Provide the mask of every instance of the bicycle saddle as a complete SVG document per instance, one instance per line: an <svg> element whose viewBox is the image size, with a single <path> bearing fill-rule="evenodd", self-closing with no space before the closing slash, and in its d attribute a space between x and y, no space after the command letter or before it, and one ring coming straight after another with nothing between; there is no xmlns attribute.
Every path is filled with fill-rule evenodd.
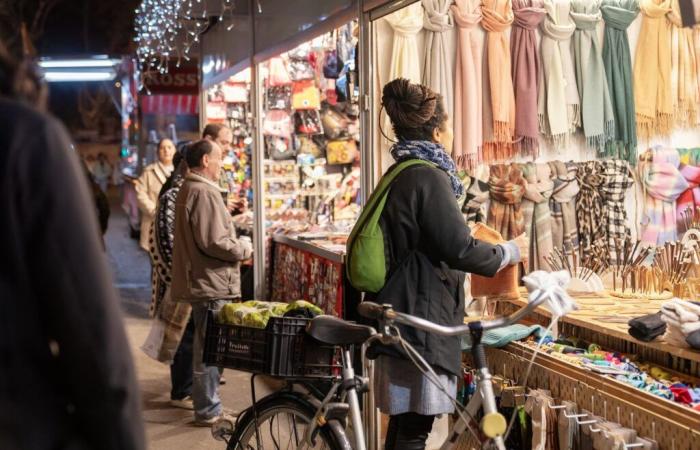
<svg viewBox="0 0 700 450"><path fill-rule="evenodd" d="M329 315L320 315L311 320L306 330L308 335L323 343L333 345L349 345L362 344L377 332L372 327L351 323Z"/></svg>

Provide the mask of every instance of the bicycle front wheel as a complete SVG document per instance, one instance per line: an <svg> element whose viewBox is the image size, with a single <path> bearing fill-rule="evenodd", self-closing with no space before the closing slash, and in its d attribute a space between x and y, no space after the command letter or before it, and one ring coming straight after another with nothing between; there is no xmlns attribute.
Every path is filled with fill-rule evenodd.
<svg viewBox="0 0 700 450"><path fill-rule="evenodd" d="M281 396L268 399L264 399L257 404L257 428L253 410L248 410L239 421L229 442L227 450L271 450L296 449L303 440L307 429L315 414L315 410L311 405L299 398L288 396ZM344 436L340 436L337 427L331 427L327 425L321 428L316 437L316 445L304 447L316 450L341 450L350 449L349 445L344 445Z"/></svg>

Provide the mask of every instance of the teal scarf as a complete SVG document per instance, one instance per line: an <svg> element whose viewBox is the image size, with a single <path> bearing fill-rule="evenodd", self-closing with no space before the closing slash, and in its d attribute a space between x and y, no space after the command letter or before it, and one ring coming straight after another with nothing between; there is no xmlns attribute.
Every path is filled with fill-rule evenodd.
<svg viewBox="0 0 700 450"><path fill-rule="evenodd" d="M629 43L627 29L639 14L638 0L604 0L601 9L605 25L603 56L607 81L614 113L615 125L614 138L606 144L606 156L627 160L631 164L636 164L637 136L633 87L632 82L633 78Z"/></svg>

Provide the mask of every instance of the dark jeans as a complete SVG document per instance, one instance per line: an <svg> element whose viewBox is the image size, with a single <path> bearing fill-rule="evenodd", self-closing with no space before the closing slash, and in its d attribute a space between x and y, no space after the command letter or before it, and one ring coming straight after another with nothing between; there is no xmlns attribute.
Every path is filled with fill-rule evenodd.
<svg viewBox="0 0 700 450"><path fill-rule="evenodd" d="M180 400L191 395L193 379L193 355L194 323L191 317L186 327L170 368L172 390L171 391L171 399L176 400Z"/></svg>
<svg viewBox="0 0 700 450"><path fill-rule="evenodd" d="M415 413L405 413L403 414L390 416L387 431L385 445L385 450L424 450L427 438L433 426L435 416L428 416Z"/></svg>

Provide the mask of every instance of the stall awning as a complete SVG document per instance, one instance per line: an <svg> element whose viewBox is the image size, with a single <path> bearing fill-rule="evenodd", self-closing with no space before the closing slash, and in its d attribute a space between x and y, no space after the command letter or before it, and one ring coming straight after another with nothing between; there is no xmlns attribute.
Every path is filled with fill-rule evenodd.
<svg viewBox="0 0 700 450"><path fill-rule="evenodd" d="M141 97L141 105L143 114L163 114L186 115L198 115L199 111L199 95L150 95Z"/></svg>

